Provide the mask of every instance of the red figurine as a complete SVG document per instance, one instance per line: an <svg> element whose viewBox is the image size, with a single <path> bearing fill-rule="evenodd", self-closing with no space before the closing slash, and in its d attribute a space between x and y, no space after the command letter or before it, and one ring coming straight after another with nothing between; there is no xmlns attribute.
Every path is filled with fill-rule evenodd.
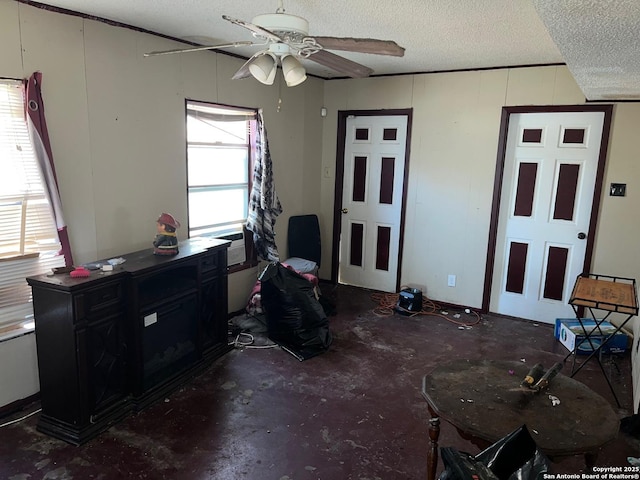
<svg viewBox="0 0 640 480"><path fill-rule="evenodd" d="M176 220L173 216L167 213L162 213L157 220L157 233L153 241L154 251L154 255L175 255L179 252L178 247L178 240L175 232L180 226L180 222Z"/></svg>

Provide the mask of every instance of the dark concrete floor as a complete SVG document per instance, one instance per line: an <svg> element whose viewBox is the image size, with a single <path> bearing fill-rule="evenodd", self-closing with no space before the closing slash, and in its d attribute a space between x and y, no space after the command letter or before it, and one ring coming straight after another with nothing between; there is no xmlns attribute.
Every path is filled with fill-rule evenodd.
<svg viewBox="0 0 640 480"><path fill-rule="evenodd" d="M429 413L420 392L422 376L440 362L456 358L517 360L548 365L564 358L566 351L553 337L553 326L486 315L468 330L439 316L376 315L370 292L356 288L323 286L323 293L335 302L338 314L329 318L334 341L330 351L302 363L281 349L235 349L214 363L210 368L165 399L128 418L79 448L43 435L36 430L38 414L0 429L0 479L16 480L57 479L169 479L173 480L228 479L265 480L343 479L426 479L427 430ZM610 370L622 408L617 408L597 364L588 364L576 377L609 400L622 418L632 414L630 358L629 353L605 359L605 368ZM640 457L639 441L620 432L618 439L602 449L597 464L612 466L628 465L627 456ZM443 421L440 444L476 454L479 448L459 437L454 428ZM573 457L551 465L554 473L579 473L583 467L583 458ZM476 317L462 313L460 320L473 321ZM39 407L34 403L21 414Z"/></svg>

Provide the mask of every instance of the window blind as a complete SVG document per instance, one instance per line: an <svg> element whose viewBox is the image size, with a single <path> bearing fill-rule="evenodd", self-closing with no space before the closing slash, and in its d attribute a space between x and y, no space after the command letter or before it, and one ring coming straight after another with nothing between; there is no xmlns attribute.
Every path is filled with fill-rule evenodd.
<svg viewBox="0 0 640 480"><path fill-rule="evenodd" d="M18 80L0 79L0 163L3 173L0 179L0 223L2 230L0 237L0 337L32 318L31 290L26 281L26 277L50 272L53 267L64 266L64 258L59 253L61 248L51 208L46 195L40 170L37 163L29 136L24 109L24 84Z"/></svg>
<svg viewBox="0 0 640 480"><path fill-rule="evenodd" d="M225 106L187 100L186 105L187 123L187 165L189 236L209 235L216 236L243 232L243 225L246 220L248 209L252 147L252 125L258 115L255 110L245 108Z"/></svg>

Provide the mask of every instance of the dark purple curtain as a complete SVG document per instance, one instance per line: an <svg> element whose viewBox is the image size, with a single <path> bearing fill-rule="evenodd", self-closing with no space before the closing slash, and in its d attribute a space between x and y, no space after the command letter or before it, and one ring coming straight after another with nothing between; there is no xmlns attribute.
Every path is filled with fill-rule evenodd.
<svg viewBox="0 0 640 480"><path fill-rule="evenodd" d="M36 157L42 173L48 198L52 207L59 238L62 248L61 252L64 256L66 266L73 266L73 261L67 227L63 217L58 185L49 137L45 119L44 106L41 90L42 72L35 72L28 80L26 87L26 107L28 128Z"/></svg>

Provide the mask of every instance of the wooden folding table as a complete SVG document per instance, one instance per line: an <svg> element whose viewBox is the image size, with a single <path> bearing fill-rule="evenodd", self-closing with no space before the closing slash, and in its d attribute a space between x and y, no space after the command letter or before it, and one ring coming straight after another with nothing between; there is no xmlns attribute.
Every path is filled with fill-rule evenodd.
<svg viewBox="0 0 640 480"><path fill-rule="evenodd" d="M571 377L575 376L587 362L594 358L597 360L619 408L620 403L600 359L600 354L603 348L624 326L632 317L638 315L638 305L636 285L635 279L588 273L579 275L576 280L569 302L584 333L584 337L564 359L566 361L568 357L574 355ZM602 324L615 312L624 316L621 322L617 323L615 330L606 332L602 331ZM591 354L576 367L575 360L579 347L585 343L589 344ZM594 323L594 328L586 329L581 313L583 309L587 310ZM602 318L596 318L595 310L606 312ZM591 338L595 335L601 336L601 342L596 342Z"/></svg>

